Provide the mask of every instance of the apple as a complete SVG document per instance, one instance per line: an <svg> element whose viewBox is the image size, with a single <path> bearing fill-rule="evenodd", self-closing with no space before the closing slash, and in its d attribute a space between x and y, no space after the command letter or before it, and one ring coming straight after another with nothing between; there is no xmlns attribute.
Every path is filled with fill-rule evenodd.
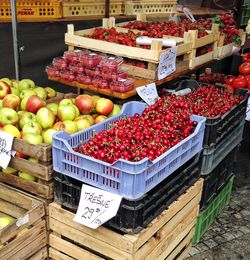
<svg viewBox="0 0 250 260"><path fill-rule="evenodd" d="M34 95L29 97L26 103L26 109L28 112L37 113L38 110L46 105L44 100L43 100L38 96Z"/></svg>
<svg viewBox="0 0 250 260"><path fill-rule="evenodd" d="M3 106L2 101L4 100L0 99L0 110Z"/></svg>
<svg viewBox="0 0 250 260"><path fill-rule="evenodd" d="M61 131L62 130L68 133L68 134L72 134L77 132L78 130L77 123L73 121L69 120L64 120L66 121L63 121L62 127Z"/></svg>
<svg viewBox="0 0 250 260"><path fill-rule="evenodd" d="M28 173L23 171L19 171L18 174L19 177L24 179L30 181L36 182L37 180L37 178L36 177L31 175Z"/></svg>
<svg viewBox="0 0 250 260"><path fill-rule="evenodd" d="M94 108L94 103L91 97L92 96L90 96L86 94L82 94L82 95L77 96L75 100L75 104L81 112L83 114L90 114Z"/></svg>
<svg viewBox="0 0 250 260"><path fill-rule="evenodd" d="M53 134L57 132L58 131L52 128L49 129L45 130L42 134L43 138L45 143L50 144L52 144L52 138Z"/></svg>
<svg viewBox="0 0 250 260"><path fill-rule="evenodd" d="M19 108L20 102L20 98L17 96L13 94L9 94L7 95L3 98L3 102L2 103L3 107L7 107L11 108L15 110L18 110Z"/></svg>
<svg viewBox="0 0 250 260"><path fill-rule="evenodd" d="M13 109L11 108L3 107L2 109L1 107L0 114L0 124L3 126L8 124L12 124L13 125L17 123L18 121L18 116L17 112Z"/></svg>
<svg viewBox="0 0 250 260"><path fill-rule="evenodd" d="M37 113L36 116L37 121L43 129L52 128L53 125L55 121L55 116L53 112L48 108L46 107L42 107L44 108L40 108Z"/></svg>
<svg viewBox="0 0 250 260"><path fill-rule="evenodd" d="M59 105L56 103L50 103L45 106L50 109L54 114L56 117L57 114Z"/></svg>
<svg viewBox="0 0 250 260"><path fill-rule="evenodd" d="M97 100L96 107L96 112L103 115L107 115L111 113L113 109L114 105L112 101L108 99L104 98L99 98L101 99Z"/></svg>
<svg viewBox="0 0 250 260"><path fill-rule="evenodd" d="M72 100L68 98L67 98L65 99L64 99L59 102L59 106L64 105L73 105L74 104Z"/></svg>
<svg viewBox="0 0 250 260"><path fill-rule="evenodd" d="M45 101L47 98L47 93L45 89L41 87L38 87L34 88L34 90L37 96L38 96Z"/></svg>
<svg viewBox="0 0 250 260"><path fill-rule="evenodd" d="M95 122L96 124L101 122L102 121L106 120L108 117L103 115L100 115L95 118Z"/></svg>
<svg viewBox="0 0 250 260"><path fill-rule="evenodd" d="M1 78L0 81L3 81L6 82L12 89L13 85L11 79L7 78Z"/></svg>
<svg viewBox="0 0 250 260"><path fill-rule="evenodd" d="M45 91L47 92L47 99L55 97L57 94L57 93L53 88L49 87L45 87Z"/></svg>
<svg viewBox="0 0 250 260"><path fill-rule="evenodd" d="M27 100L28 100L30 96L25 96L21 101L20 105L20 109L24 111L26 110L26 108Z"/></svg>
<svg viewBox="0 0 250 260"><path fill-rule="evenodd" d="M13 219L9 217L0 217L0 230L7 226L13 222Z"/></svg>
<svg viewBox="0 0 250 260"><path fill-rule="evenodd" d="M11 167L6 167L8 168L2 169L2 171L3 173L8 174L15 174L13 175L17 174L17 170Z"/></svg>
<svg viewBox="0 0 250 260"><path fill-rule="evenodd" d="M76 114L75 118L76 117L80 116L80 112L78 108L74 105L72 105L75 109Z"/></svg>
<svg viewBox="0 0 250 260"><path fill-rule="evenodd" d="M33 157L29 157L28 160L29 161L31 161L33 163L38 163L38 159Z"/></svg>
<svg viewBox="0 0 250 260"><path fill-rule="evenodd" d="M91 124L92 125L96 124L95 123L95 121L93 117L91 116L93 115L82 115L82 117L87 118Z"/></svg>
<svg viewBox="0 0 250 260"><path fill-rule="evenodd" d="M37 145L43 143L43 139L41 135L37 134L34 134L30 133L23 136L25 137L23 139L29 143L32 144Z"/></svg>
<svg viewBox="0 0 250 260"><path fill-rule="evenodd" d="M14 94L19 97L20 93L18 89L16 88L11 88L11 94Z"/></svg>
<svg viewBox="0 0 250 260"><path fill-rule="evenodd" d="M25 135L30 133L37 134L41 135L42 133L42 128L38 122L29 122L25 124L22 129L24 135Z"/></svg>
<svg viewBox="0 0 250 260"><path fill-rule="evenodd" d="M96 105L97 101L102 97L95 95L91 96L92 99L94 104L94 107L96 107Z"/></svg>
<svg viewBox="0 0 250 260"><path fill-rule="evenodd" d="M28 156L20 152L16 151L15 157L20 158L26 159Z"/></svg>
<svg viewBox="0 0 250 260"><path fill-rule="evenodd" d="M19 91L21 91L25 89L33 89L35 88L35 84L34 81L33 81L29 79L24 79L20 81L19 80L18 87Z"/></svg>
<svg viewBox="0 0 250 260"><path fill-rule="evenodd" d="M4 81L0 81L0 99L2 99L7 95L11 93L11 89L9 85L5 82Z"/></svg>
<svg viewBox="0 0 250 260"><path fill-rule="evenodd" d="M114 116L120 113L121 110L119 105L118 104L114 104L114 106L112 112L109 114L108 115L109 118Z"/></svg>
<svg viewBox="0 0 250 260"><path fill-rule="evenodd" d="M17 127L14 126L10 124L3 126L3 128L1 130L10 134L18 138L21 138L21 136L20 132Z"/></svg>
<svg viewBox="0 0 250 260"><path fill-rule="evenodd" d="M53 129L57 131L61 131L63 127L63 122L61 121L56 122L53 126Z"/></svg>
<svg viewBox="0 0 250 260"><path fill-rule="evenodd" d="M18 87L19 81L14 79L12 81L11 79L12 85L12 87L16 89L18 89Z"/></svg>
<svg viewBox="0 0 250 260"><path fill-rule="evenodd" d="M24 111L20 111L18 112L19 116L19 126L22 130L23 128L23 127L26 123L31 122L35 122L37 121L36 116L35 114L30 112ZM19 113L22 112L24 113Z"/></svg>
<svg viewBox="0 0 250 260"><path fill-rule="evenodd" d="M79 116L81 117L78 117L73 121L76 122L78 130L78 131L83 130L91 126L91 122L86 118Z"/></svg>
<svg viewBox="0 0 250 260"><path fill-rule="evenodd" d="M35 91L32 89L25 89L21 91L19 95L19 96L22 100L24 97L28 97L33 95L37 95Z"/></svg>
<svg viewBox="0 0 250 260"><path fill-rule="evenodd" d="M72 104L70 105L61 105L59 104L58 112L57 114L58 118L62 121L69 120L74 120L74 119L76 116L76 111Z"/></svg>

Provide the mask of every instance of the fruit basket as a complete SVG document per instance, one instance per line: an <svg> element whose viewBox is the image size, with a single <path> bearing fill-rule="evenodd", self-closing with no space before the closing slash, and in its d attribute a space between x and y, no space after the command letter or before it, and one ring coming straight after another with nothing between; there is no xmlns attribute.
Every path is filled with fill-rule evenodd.
<svg viewBox="0 0 250 260"><path fill-rule="evenodd" d="M146 107L146 104L139 102L129 102L123 106L121 113L113 117L98 125L89 128L89 129L70 136L64 132L60 132L54 135L52 147L53 155L53 166L55 171L108 191L121 195L127 199L137 199L150 190L191 158L201 150L204 135L205 121L205 117L196 116L192 116L191 119L197 121L197 126L194 132L153 161L146 158L138 162L131 162L121 159L112 164L107 163L79 153L75 152L72 147L86 142L96 133L109 128L115 120L134 115L136 113L141 114Z"/></svg>
<svg viewBox="0 0 250 260"><path fill-rule="evenodd" d="M50 0L52 1L46 0L17 0L16 2L17 14L17 18L20 19L39 19L60 18L62 17L61 12L61 1L59 0ZM10 1L6 0L2 0L0 4L0 20L10 20L11 18L11 8Z"/></svg>

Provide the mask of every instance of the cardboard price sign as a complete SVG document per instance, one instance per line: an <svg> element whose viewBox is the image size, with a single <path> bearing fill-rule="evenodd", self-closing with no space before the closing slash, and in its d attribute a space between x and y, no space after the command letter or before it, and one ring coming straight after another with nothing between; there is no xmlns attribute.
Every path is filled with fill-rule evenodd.
<svg viewBox="0 0 250 260"><path fill-rule="evenodd" d="M158 68L158 80L159 80L163 79L171 74L175 71L176 71L176 59L177 47L172 47L172 48L160 54L160 60Z"/></svg>
<svg viewBox="0 0 250 260"><path fill-rule="evenodd" d="M77 212L74 218L74 221L84 225L93 229L95 229L110 219L114 217L117 213L122 197L116 194L111 193L106 191L83 184L81 192L81 196Z"/></svg>
<svg viewBox="0 0 250 260"><path fill-rule="evenodd" d="M13 142L14 138L15 137L5 132L0 130L0 166L5 169L6 168L8 167L11 157L12 154L13 156L12 147Z"/></svg>
<svg viewBox="0 0 250 260"><path fill-rule="evenodd" d="M138 87L137 86L136 90L139 96L149 105L151 105L155 103L159 98L156 87L156 84L154 83L152 83L144 86Z"/></svg>

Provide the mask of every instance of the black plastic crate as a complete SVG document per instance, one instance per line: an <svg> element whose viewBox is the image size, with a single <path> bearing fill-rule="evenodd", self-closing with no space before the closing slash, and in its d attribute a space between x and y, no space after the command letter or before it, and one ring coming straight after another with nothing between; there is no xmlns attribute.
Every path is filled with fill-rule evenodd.
<svg viewBox="0 0 250 260"><path fill-rule="evenodd" d="M104 226L127 233L137 233L144 228L157 216L198 180L200 176L201 160L201 152L183 165L177 170L147 193L137 200L128 200L123 198L116 216L107 222ZM55 192L55 201L67 209L75 213L79 204L81 189L83 183L77 180L59 173L55 172L54 184Z"/></svg>
<svg viewBox="0 0 250 260"><path fill-rule="evenodd" d="M220 192L234 173L234 161L237 149L237 147L236 147L221 161L215 169L211 171L208 175L202 176L204 179L202 195L200 206L201 210L202 210L207 207L210 203Z"/></svg>
<svg viewBox="0 0 250 260"><path fill-rule="evenodd" d="M219 142L225 137L245 119L247 106L248 97L249 95L247 89L235 89L234 94L242 95L244 98L239 105L233 107L232 109L222 116L218 116L214 118L207 118L206 123L205 132L204 136L203 147L211 147ZM180 82L180 83L176 91L188 88L194 89L198 87L197 81L193 80L184 80ZM225 89L223 86L215 85L216 87L221 89ZM210 85L205 83L200 83L200 85Z"/></svg>

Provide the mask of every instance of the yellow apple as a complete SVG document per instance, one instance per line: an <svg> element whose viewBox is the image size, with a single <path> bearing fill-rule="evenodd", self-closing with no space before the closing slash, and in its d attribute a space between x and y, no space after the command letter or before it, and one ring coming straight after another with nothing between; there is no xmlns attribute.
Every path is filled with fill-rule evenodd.
<svg viewBox="0 0 250 260"><path fill-rule="evenodd" d="M14 176L17 172L17 170L13 168L9 167L8 167L4 169L2 169L3 174L4 173L9 174L14 174Z"/></svg>
<svg viewBox="0 0 250 260"><path fill-rule="evenodd" d="M3 131L8 133L18 138L21 138L21 136L20 132L17 127L16 127L12 125L8 124L9 125L5 125L2 129Z"/></svg>
<svg viewBox="0 0 250 260"><path fill-rule="evenodd" d="M0 231L2 229L13 222L13 220L9 217L0 217Z"/></svg>
<svg viewBox="0 0 250 260"><path fill-rule="evenodd" d="M19 171L18 174L19 177L24 179L30 181L36 182L37 180L37 178L36 177L31 175L28 173L23 171Z"/></svg>

